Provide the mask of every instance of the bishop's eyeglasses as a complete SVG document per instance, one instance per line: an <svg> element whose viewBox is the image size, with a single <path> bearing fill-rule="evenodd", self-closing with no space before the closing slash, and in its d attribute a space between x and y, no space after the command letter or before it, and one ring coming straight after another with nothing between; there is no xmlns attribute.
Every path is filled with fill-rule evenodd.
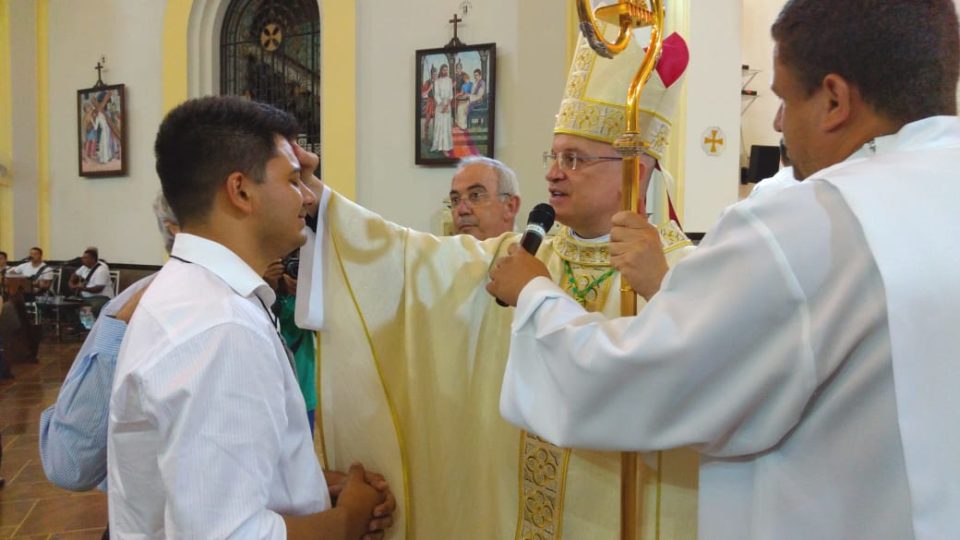
<svg viewBox="0 0 960 540"><path fill-rule="evenodd" d="M615 156L597 156L581 155L574 152L562 152L558 153L544 152L542 156L544 169L550 169L555 162L561 170L576 170L579 163L583 165L598 161L621 161L623 157Z"/></svg>

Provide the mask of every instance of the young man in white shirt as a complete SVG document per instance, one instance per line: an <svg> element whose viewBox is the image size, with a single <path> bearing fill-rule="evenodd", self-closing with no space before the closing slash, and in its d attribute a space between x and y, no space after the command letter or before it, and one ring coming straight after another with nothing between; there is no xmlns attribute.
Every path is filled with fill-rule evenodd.
<svg viewBox="0 0 960 540"><path fill-rule="evenodd" d="M162 123L156 141L157 168L165 195L181 224L170 258L139 303L120 351L111 400L108 442L109 513L111 534L118 537L181 538L378 538L391 522L392 497L366 483L362 466L354 465L338 493L335 509L311 440L303 398L270 309L275 295L260 277L270 262L304 243L306 206L316 204L315 196L300 183L300 166L289 141L298 131L293 117L269 106L231 97L214 97L188 101L171 111Z"/></svg>

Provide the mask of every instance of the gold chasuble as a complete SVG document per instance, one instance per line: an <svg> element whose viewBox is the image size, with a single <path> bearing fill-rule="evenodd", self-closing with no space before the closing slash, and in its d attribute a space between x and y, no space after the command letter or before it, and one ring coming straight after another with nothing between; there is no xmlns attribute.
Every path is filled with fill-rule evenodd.
<svg viewBox="0 0 960 540"><path fill-rule="evenodd" d="M400 227L334 193L325 213L326 237L320 239L326 328L320 333L319 430L327 466L344 471L354 459L385 475L397 496L399 520L386 537L415 540L486 539L617 539L619 526L620 453L561 449L516 429L499 416L499 392L508 352L513 308L500 308L484 289L490 263L518 238L514 233L480 242L468 235L442 238ZM615 317L619 314L619 274L609 266L607 244L581 241L564 228L556 237L546 239L538 253L556 281L588 308ZM697 462L694 452L679 450L649 456L648 463L659 470L659 480L653 476L645 492L644 538L695 539ZM659 228L668 261L672 264L693 247L674 224Z"/></svg>

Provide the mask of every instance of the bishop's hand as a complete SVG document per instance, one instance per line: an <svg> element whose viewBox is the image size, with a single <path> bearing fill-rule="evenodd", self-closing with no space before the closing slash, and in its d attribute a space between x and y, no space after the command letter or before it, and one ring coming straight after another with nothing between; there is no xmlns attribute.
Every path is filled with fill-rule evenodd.
<svg viewBox="0 0 960 540"><path fill-rule="evenodd" d="M550 278L550 274L543 263L525 250L519 249L519 245L515 244L508 247L508 256L495 260L490 272L490 282L485 286L488 292L508 305L516 306L520 293L527 284L535 278L541 276Z"/></svg>
<svg viewBox="0 0 960 540"><path fill-rule="evenodd" d="M305 188L310 189L314 194L315 203L307 204L307 211L310 216L316 217L319 210L319 202L324 190L324 183L314 174L319 165L319 156L302 148L298 143L291 142L296 156L300 164L301 169L300 173L301 181Z"/></svg>
<svg viewBox="0 0 960 540"><path fill-rule="evenodd" d="M639 294L647 300L657 293L661 283L668 270L658 229L650 223L644 215L628 211L621 211L613 216L609 247L611 264L621 273L621 277Z"/></svg>

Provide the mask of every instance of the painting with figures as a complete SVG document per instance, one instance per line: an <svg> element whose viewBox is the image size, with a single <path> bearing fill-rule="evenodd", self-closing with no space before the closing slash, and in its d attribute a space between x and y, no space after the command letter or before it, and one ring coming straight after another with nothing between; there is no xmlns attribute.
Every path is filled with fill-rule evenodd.
<svg viewBox="0 0 960 540"><path fill-rule="evenodd" d="M495 43L481 45L421 50L416 51L416 87L415 164L454 164L461 158L472 155L494 157L495 81Z"/></svg>
<svg viewBox="0 0 960 540"><path fill-rule="evenodd" d="M120 176L126 174L127 165L124 84L117 85L102 85L87 89L78 90L78 152L79 176L88 177Z"/></svg>

